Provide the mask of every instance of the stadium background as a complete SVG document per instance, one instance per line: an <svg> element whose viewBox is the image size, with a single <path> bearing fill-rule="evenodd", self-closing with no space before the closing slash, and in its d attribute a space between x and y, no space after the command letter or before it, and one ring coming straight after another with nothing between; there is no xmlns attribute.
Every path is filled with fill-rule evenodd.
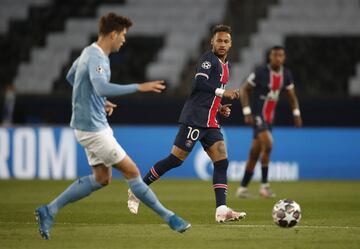
<svg viewBox="0 0 360 249"><path fill-rule="evenodd" d="M89 249L108 248L235 249L241 248L346 249L360 249L360 165L359 161L360 135L360 0L15 0L0 0L0 248L84 248ZM256 64L263 63L266 50L274 44L285 46L288 55L287 64L293 72L305 127L298 129L292 128L292 115L285 96L279 101L274 132L275 141L270 171L271 186L277 195L276 199L257 198L259 182L250 183L249 190L257 196L253 199L237 199L235 195L247 156L252 136L252 130L244 125L239 103L233 102L232 116L222 122L229 153L229 174L228 205L234 209L248 212L246 219L233 223L217 224L214 220L214 196L210 181L199 181L211 177L212 166L199 144L183 166L168 173L167 178L150 185L163 204L192 223L191 230L181 235L172 231L148 209L141 205L139 215L130 215L126 206L128 186L125 181L116 178L109 186L74 204L68 205L57 215L50 242L41 240L33 214L35 208L50 201L72 183L73 179L90 173L83 150L77 143L68 125L71 113L71 88L65 80L65 75L72 62L80 53L82 48L96 40L98 17L110 11L129 16L135 24L128 34L126 45L116 54L111 55L112 81L126 83L155 79L165 79L168 87L164 94L137 94L111 99L119 105L110 120L117 138L144 173L157 161L168 154L177 130L177 119L183 104L189 93L197 59L209 46L211 26L221 22L233 27L233 46L230 56L232 64L230 87L238 87ZM294 198L301 206L303 215L299 225L291 229L283 229L274 225L271 215L273 204L281 198ZM255 178L260 178L257 170Z"/></svg>
<svg viewBox="0 0 360 249"><path fill-rule="evenodd" d="M198 57L209 48L210 30L214 24L224 23L233 27L233 45L230 56L232 67L230 87L239 87L254 66L264 62L266 50L272 45L279 44L285 46L287 53L287 64L293 72L305 127L299 130L292 128L292 116L286 97L282 96L277 109L275 125L275 143L270 176L274 180L321 179L360 179L358 155L360 143L360 2L356 0L321 0L307 1L285 0L207 0L197 1L187 0L177 1L155 0L85 0L71 1L49 0L0 0L0 7L0 69L2 124L0 131L0 178L39 179L70 179L90 172L82 148L77 144L68 126L71 113L71 88L65 80L66 72L84 47L96 39L98 18L110 10L130 17L135 22L128 35L127 42L120 52L110 56L112 71L112 82L131 83L154 79L166 79L167 89L164 94L138 94L110 99L119 105L113 116L109 118L119 141L134 159L144 173L159 159L167 155L176 134L177 120L183 104L191 89L191 82ZM251 129L244 126L240 103L233 102L232 116L222 122L229 149L230 168L229 175L231 180L238 180L244 167L252 135ZM166 176L176 178L209 178L211 165L198 145L194 152L182 167L171 172Z"/></svg>

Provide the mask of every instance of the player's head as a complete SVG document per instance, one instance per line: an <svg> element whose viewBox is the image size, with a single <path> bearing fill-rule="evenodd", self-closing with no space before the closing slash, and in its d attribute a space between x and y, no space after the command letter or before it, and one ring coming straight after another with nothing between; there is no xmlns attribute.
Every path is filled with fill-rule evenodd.
<svg viewBox="0 0 360 249"><path fill-rule="evenodd" d="M114 13L109 13L106 15L101 17L100 21L99 22L99 37L103 37L106 38L107 42L108 42L111 49L111 52L117 52L120 48L125 42L125 37L126 33L128 30L132 25L132 21L126 17L118 15Z"/></svg>
<svg viewBox="0 0 360 249"><path fill-rule="evenodd" d="M217 56L222 57L226 57L228 52L231 47L232 43L231 36L231 27L226 25L221 24L214 27L212 34L211 44L212 46L212 50Z"/></svg>
<svg viewBox="0 0 360 249"><path fill-rule="evenodd" d="M275 46L271 47L268 53L268 62L272 68L277 69L281 67L284 64L286 56L285 52L285 48L281 46Z"/></svg>

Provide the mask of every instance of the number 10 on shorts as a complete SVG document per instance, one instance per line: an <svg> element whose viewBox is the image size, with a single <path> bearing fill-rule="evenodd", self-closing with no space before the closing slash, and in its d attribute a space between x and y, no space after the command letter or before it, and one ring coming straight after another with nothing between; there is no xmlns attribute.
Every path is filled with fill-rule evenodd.
<svg viewBox="0 0 360 249"><path fill-rule="evenodd" d="M187 137L187 139L191 139L192 141L196 141L199 137L200 133L199 129L194 129L194 128L190 126L186 127L189 129Z"/></svg>

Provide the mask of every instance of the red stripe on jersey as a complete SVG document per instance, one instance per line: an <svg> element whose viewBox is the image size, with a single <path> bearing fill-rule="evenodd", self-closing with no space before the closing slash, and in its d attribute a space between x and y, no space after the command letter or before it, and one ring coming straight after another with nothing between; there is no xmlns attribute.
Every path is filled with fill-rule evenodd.
<svg viewBox="0 0 360 249"><path fill-rule="evenodd" d="M222 69L222 73L220 81L223 84L227 84L228 82L229 76L229 72L228 63L222 64L224 63L221 63Z"/></svg>
<svg viewBox="0 0 360 249"><path fill-rule="evenodd" d="M221 100L223 98L216 96L215 96L212 103L211 107L209 111L208 118L207 126L211 128L220 128L220 127L216 118L219 106L220 106ZM220 81L222 83L222 87L224 90L225 84L229 83L228 82L229 76L229 70L228 63L222 63L220 60L220 63L222 67L222 72L221 76Z"/></svg>
<svg viewBox="0 0 360 249"><path fill-rule="evenodd" d="M221 101L221 97L215 96L212 103L211 107L209 111L207 126L213 128L218 128L220 127L216 118L219 106Z"/></svg>
<svg viewBox="0 0 360 249"><path fill-rule="evenodd" d="M263 108L263 112L264 120L269 124L271 124L273 120L274 112L277 104L277 100L271 99L266 99ZM270 81L271 79L270 87L271 91L275 92L280 90L282 83L282 74L276 74L272 72L270 72Z"/></svg>
<svg viewBox="0 0 360 249"><path fill-rule="evenodd" d="M271 73L271 88L273 91L280 90L281 85L282 83L282 75L280 74Z"/></svg>

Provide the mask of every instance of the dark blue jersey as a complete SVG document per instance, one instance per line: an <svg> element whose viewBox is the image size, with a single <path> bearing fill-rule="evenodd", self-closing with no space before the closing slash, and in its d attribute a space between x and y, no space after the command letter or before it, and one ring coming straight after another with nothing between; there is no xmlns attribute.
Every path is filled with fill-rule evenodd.
<svg viewBox="0 0 360 249"><path fill-rule="evenodd" d="M282 67L278 73L270 69L269 65L265 65L256 68L255 72L251 73L247 80L254 88L253 91L253 95L251 101L251 105L252 111L254 116L261 116L264 121L269 124L272 124L275 111L279 96L281 90L285 88L290 89L294 87L293 78L291 73L289 69Z"/></svg>
<svg viewBox="0 0 360 249"><path fill-rule="evenodd" d="M216 95L215 92L217 88L225 89L225 85L227 84L229 77L229 67L228 62L223 63L211 50L203 55L199 61L193 83L192 91L190 96L185 103L178 121L183 124L199 127L219 128L220 126L217 120L218 109L222 98Z"/></svg>

